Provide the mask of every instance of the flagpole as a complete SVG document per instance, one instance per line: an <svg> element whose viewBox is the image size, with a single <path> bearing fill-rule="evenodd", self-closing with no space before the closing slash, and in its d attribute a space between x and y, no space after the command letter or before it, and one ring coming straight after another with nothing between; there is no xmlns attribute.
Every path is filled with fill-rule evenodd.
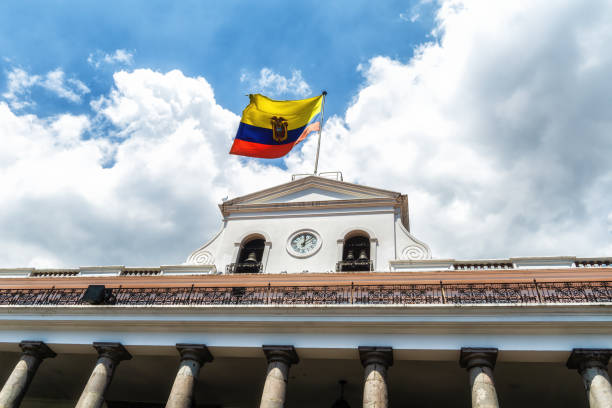
<svg viewBox="0 0 612 408"><path fill-rule="evenodd" d="M321 136L323 124L324 116L324 111L325 97L327 93L324 89L322 92L323 100L322 99L321 117L321 121L320 123L318 139L316 155L314 171L314 174L316 177L318 168L319 155L321 140Z"/></svg>

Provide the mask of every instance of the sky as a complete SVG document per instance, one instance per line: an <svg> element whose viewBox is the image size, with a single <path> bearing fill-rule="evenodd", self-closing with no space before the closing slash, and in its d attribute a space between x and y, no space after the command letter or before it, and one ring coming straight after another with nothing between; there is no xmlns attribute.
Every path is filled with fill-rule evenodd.
<svg viewBox="0 0 612 408"><path fill-rule="evenodd" d="M300 99L328 91L319 170L341 171L347 181L409 194L411 233L429 245L435 258L486 259L526 256L612 256L612 5L609 1L502 1L466 0L258 2L147 1L9 1L0 2L0 267L56 268L95 265L151 266L180 264L222 226L217 205L223 197L234 197L289 181L292 174L312 172L317 140L312 136L281 160L262 160L227 155L249 93L263 93L276 99Z"/></svg>

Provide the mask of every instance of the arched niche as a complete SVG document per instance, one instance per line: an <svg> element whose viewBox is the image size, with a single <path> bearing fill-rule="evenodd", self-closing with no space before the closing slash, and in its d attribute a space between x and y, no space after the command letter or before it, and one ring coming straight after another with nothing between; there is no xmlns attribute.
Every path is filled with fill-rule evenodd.
<svg viewBox="0 0 612 408"><path fill-rule="evenodd" d="M234 242L234 252L232 258L235 261L227 267L226 273L264 273L268 260L271 243L267 234L259 232L253 232L241 236L240 241Z"/></svg>
<svg viewBox="0 0 612 408"><path fill-rule="evenodd" d="M337 254L337 260L336 271L373 271L376 267L376 260L378 241L370 230L363 228L352 228L346 230L343 234L341 238L337 240L338 249Z"/></svg>

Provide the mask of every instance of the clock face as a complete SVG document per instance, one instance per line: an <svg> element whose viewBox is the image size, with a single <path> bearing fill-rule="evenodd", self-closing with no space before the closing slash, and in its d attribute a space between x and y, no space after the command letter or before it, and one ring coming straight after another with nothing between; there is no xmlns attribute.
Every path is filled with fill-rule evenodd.
<svg viewBox="0 0 612 408"><path fill-rule="evenodd" d="M302 231L297 233L296 233L291 236L288 245L289 252L296 256L300 257L304 257L309 256L313 254L317 251L320 246L320 240L317 234L311 231Z"/></svg>

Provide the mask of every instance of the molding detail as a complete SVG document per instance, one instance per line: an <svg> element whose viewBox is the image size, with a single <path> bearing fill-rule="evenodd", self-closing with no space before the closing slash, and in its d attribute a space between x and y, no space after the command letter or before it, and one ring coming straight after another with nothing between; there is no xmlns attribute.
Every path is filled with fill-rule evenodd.
<svg viewBox="0 0 612 408"><path fill-rule="evenodd" d="M610 359L612 356L612 349L600 349L580 348L572 349L572 352L566 363L567 368L572 369L577 369L581 374L585 369L592 368L598 368L607 371L607 367Z"/></svg>
<svg viewBox="0 0 612 408"><path fill-rule="evenodd" d="M104 357L108 358L114 362L117 363L124 360L129 360L132 358L131 354L127 351L121 343L109 342L94 342L93 346L98 353L98 357L100 358Z"/></svg>
<svg viewBox="0 0 612 408"><path fill-rule="evenodd" d="M371 364L375 364L382 365L387 368L393 365L393 349L390 347L362 346L359 346L358 349L362 365L365 367Z"/></svg>
<svg viewBox="0 0 612 408"><path fill-rule="evenodd" d="M214 258L212 254L208 251L203 248L201 248L190 255L186 262L187 264L194 265L192 264L199 265L210 265L214 263Z"/></svg>
<svg viewBox="0 0 612 408"><path fill-rule="evenodd" d="M402 260L419 260L430 259L431 257L430 253L429 253L428 249L423 246L417 245L409 245L402 250L401 257Z"/></svg>
<svg viewBox="0 0 612 408"><path fill-rule="evenodd" d="M57 354L50 349L46 343L39 341L22 341L19 345L24 355L28 355L33 356L39 359L52 358L56 357Z"/></svg>
<svg viewBox="0 0 612 408"><path fill-rule="evenodd" d="M498 353L498 348L480 348L462 347L460 354L460 366L468 370L474 367L487 367L494 369Z"/></svg>
<svg viewBox="0 0 612 408"><path fill-rule="evenodd" d="M281 362L288 365L295 364L299 363L299 358L295 349L293 345L264 345L262 347L265 355L269 363L276 362Z"/></svg>
<svg viewBox="0 0 612 408"><path fill-rule="evenodd" d="M202 344L190 344L180 343L175 346L179 352L181 357L181 361L188 360L192 360L198 362L201 366L205 363L213 361L213 357L209 350L207 346Z"/></svg>

